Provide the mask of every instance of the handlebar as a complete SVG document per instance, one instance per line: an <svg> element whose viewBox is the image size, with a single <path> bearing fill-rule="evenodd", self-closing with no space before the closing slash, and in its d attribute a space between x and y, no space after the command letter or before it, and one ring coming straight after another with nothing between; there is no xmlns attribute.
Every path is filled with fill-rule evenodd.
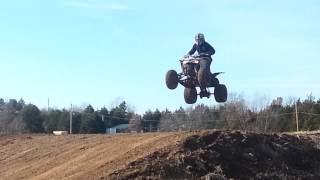
<svg viewBox="0 0 320 180"><path fill-rule="evenodd" d="M183 56L183 58L179 61L188 61L195 60L199 60L199 58L209 58L211 57L207 54L201 54L197 55L187 55Z"/></svg>

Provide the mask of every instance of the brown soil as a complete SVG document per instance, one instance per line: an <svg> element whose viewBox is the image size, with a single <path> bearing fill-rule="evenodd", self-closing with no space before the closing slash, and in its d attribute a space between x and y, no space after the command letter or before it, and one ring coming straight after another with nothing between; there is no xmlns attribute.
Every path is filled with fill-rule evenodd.
<svg viewBox="0 0 320 180"><path fill-rule="evenodd" d="M203 132L189 137L184 141L178 144L157 151L148 156L131 163L126 167L114 173L107 177L109 179L231 179L320 179L320 150L315 146L319 145L306 136L296 136L284 134L280 135L274 134L269 135L265 134L234 132L210 131L212 132Z"/></svg>
<svg viewBox="0 0 320 180"><path fill-rule="evenodd" d="M32 135L0 136L0 179L63 179L99 179L108 175L118 169L122 168L127 164L138 159L146 156L181 139L186 133L147 133L145 134L131 134L109 135L67 135L63 136L43 135Z"/></svg>
<svg viewBox="0 0 320 180"><path fill-rule="evenodd" d="M43 135L28 135L0 136L0 179L132 179L202 179L206 178L217 179L229 178L240 179L320 179L320 134L297 135L275 134L269 135L265 134L245 133L234 131L203 131L201 132L156 133L108 135L67 135L63 136Z"/></svg>

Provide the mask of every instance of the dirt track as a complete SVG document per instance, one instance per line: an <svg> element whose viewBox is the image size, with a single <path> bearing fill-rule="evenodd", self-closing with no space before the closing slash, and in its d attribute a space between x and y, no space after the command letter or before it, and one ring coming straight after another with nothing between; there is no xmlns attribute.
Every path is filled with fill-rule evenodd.
<svg viewBox="0 0 320 180"><path fill-rule="evenodd" d="M234 159L228 154L224 155L224 151L231 153L237 153L238 150L245 154L250 154L246 158L252 163L258 165L262 157L254 156L257 160L252 160L252 155L260 154L261 149L254 149L255 143L250 141L251 135L245 135L241 133L223 132L219 132L221 136L208 141L208 136L202 132L185 132L181 133L157 133L135 134L107 135L68 135L64 136L38 135L0 136L0 179L114 179L120 179L137 178L139 174L142 177L152 177L155 179L163 177L159 173L166 173L161 165L169 164L173 168L187 168L186 173L192 173L192 169L199 165L182 163L180 161L187 157L193 162L198 161L197 157L203 155L210 156L212 162L216 160L223 162L221 166L214 166L216 172L218 167L227 170L233 167L228 162L224 162L222 158L227 156L230 162ZM282 158L283 152L290 154L292 147L294 151L293 155L305 152L312 155L320 155L320 150L311 146L309 140L304 143L305 139L296 138L296 136L288 136L266 135L257 135L253 134L253 139L258 142L262 137L270 142L277 141L275 146L283 146L283 149L273 150L272 153L276 153L278 157ZM310 168L316 169L320 170L320 159L306 157L303 163L311 164ZM248 137L248 144L241 144L243 141L243 137ZM243 156L235 156L245 163L247 159L241 159ZM200 173L189 176L196 177L200 177ZM282 161L292 158L288 156L283 158ZM273 166L278 165L270 161L269 165ZM216 156L212 156L208 152L214 152ZM253 169L252 171L256 172L260 169ZM315 174L315 177L320 177L320 174ZM311 135L317 139L318 135ZM289 167L291 163L286 163ZM183 177L189 174L183 174ZM249 166L245 168L253 168ZM262 152L268 154L268 152Z"/></svg>
<svg viewBox="0 0 320 180"><path fill-rule="evenodd" d="M151 134L126 134L113 136L101 135L70 135L64 136L40 135L0 136L0 179L55 179L67 178L74 179L97 179L104 177L138 158L145 156L161 148L176 142L186 135L183 133L155 133Z"/></svg>

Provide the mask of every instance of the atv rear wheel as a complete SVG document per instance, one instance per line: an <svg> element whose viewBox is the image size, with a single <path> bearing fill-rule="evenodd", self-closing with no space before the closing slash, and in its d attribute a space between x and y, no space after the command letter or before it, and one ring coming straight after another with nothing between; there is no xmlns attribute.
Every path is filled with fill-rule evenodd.
<svg viewBox="0 0 320 180"><path fill-rule="evenodd" d="M184 98L186 103L189 104L194 104L197 100L197 91L195 87L191 88L187 88L187 86L184 90Z"/></svg>
<svg viewBox="0 0 320 180"><path fill-rule="evenodd" d="M216 101L220 103L226 102L227 98L227 89L225 85L223 84L219 84L216 88L215 86L214 92L214 96Z"/></svg>
<svg viewBox="0 0 320 180"><path fill-rule="evenodd" d="M200 68L198 72L198 76L197 76L199 84L200 87L203 88L207 87L209 76L209 74L207 70L205 69Z"/></svg>
<svg viewBox="0 0 320 180"><path fill-rule="evenodd" d="M171 90L175 89L178 85L179 80L177 72L174 70L169 70L166 75L166 85L169 89L173 89Z"/></svg>

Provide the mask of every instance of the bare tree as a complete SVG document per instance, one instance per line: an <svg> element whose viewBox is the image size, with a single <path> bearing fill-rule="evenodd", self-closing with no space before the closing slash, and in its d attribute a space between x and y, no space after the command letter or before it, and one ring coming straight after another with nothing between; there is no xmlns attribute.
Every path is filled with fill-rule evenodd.
<svg viewBox="0 0 320 180"><path fill-rule="evenodd" d="M248 126L251 119L250 116L250 110L243 96L239 94L234 93L229 95L229 100L224 104L220 106L220 120L224 120L222 121L225 122L225 127L231 129L236 129L249 130L249 126Z"/></svg>

